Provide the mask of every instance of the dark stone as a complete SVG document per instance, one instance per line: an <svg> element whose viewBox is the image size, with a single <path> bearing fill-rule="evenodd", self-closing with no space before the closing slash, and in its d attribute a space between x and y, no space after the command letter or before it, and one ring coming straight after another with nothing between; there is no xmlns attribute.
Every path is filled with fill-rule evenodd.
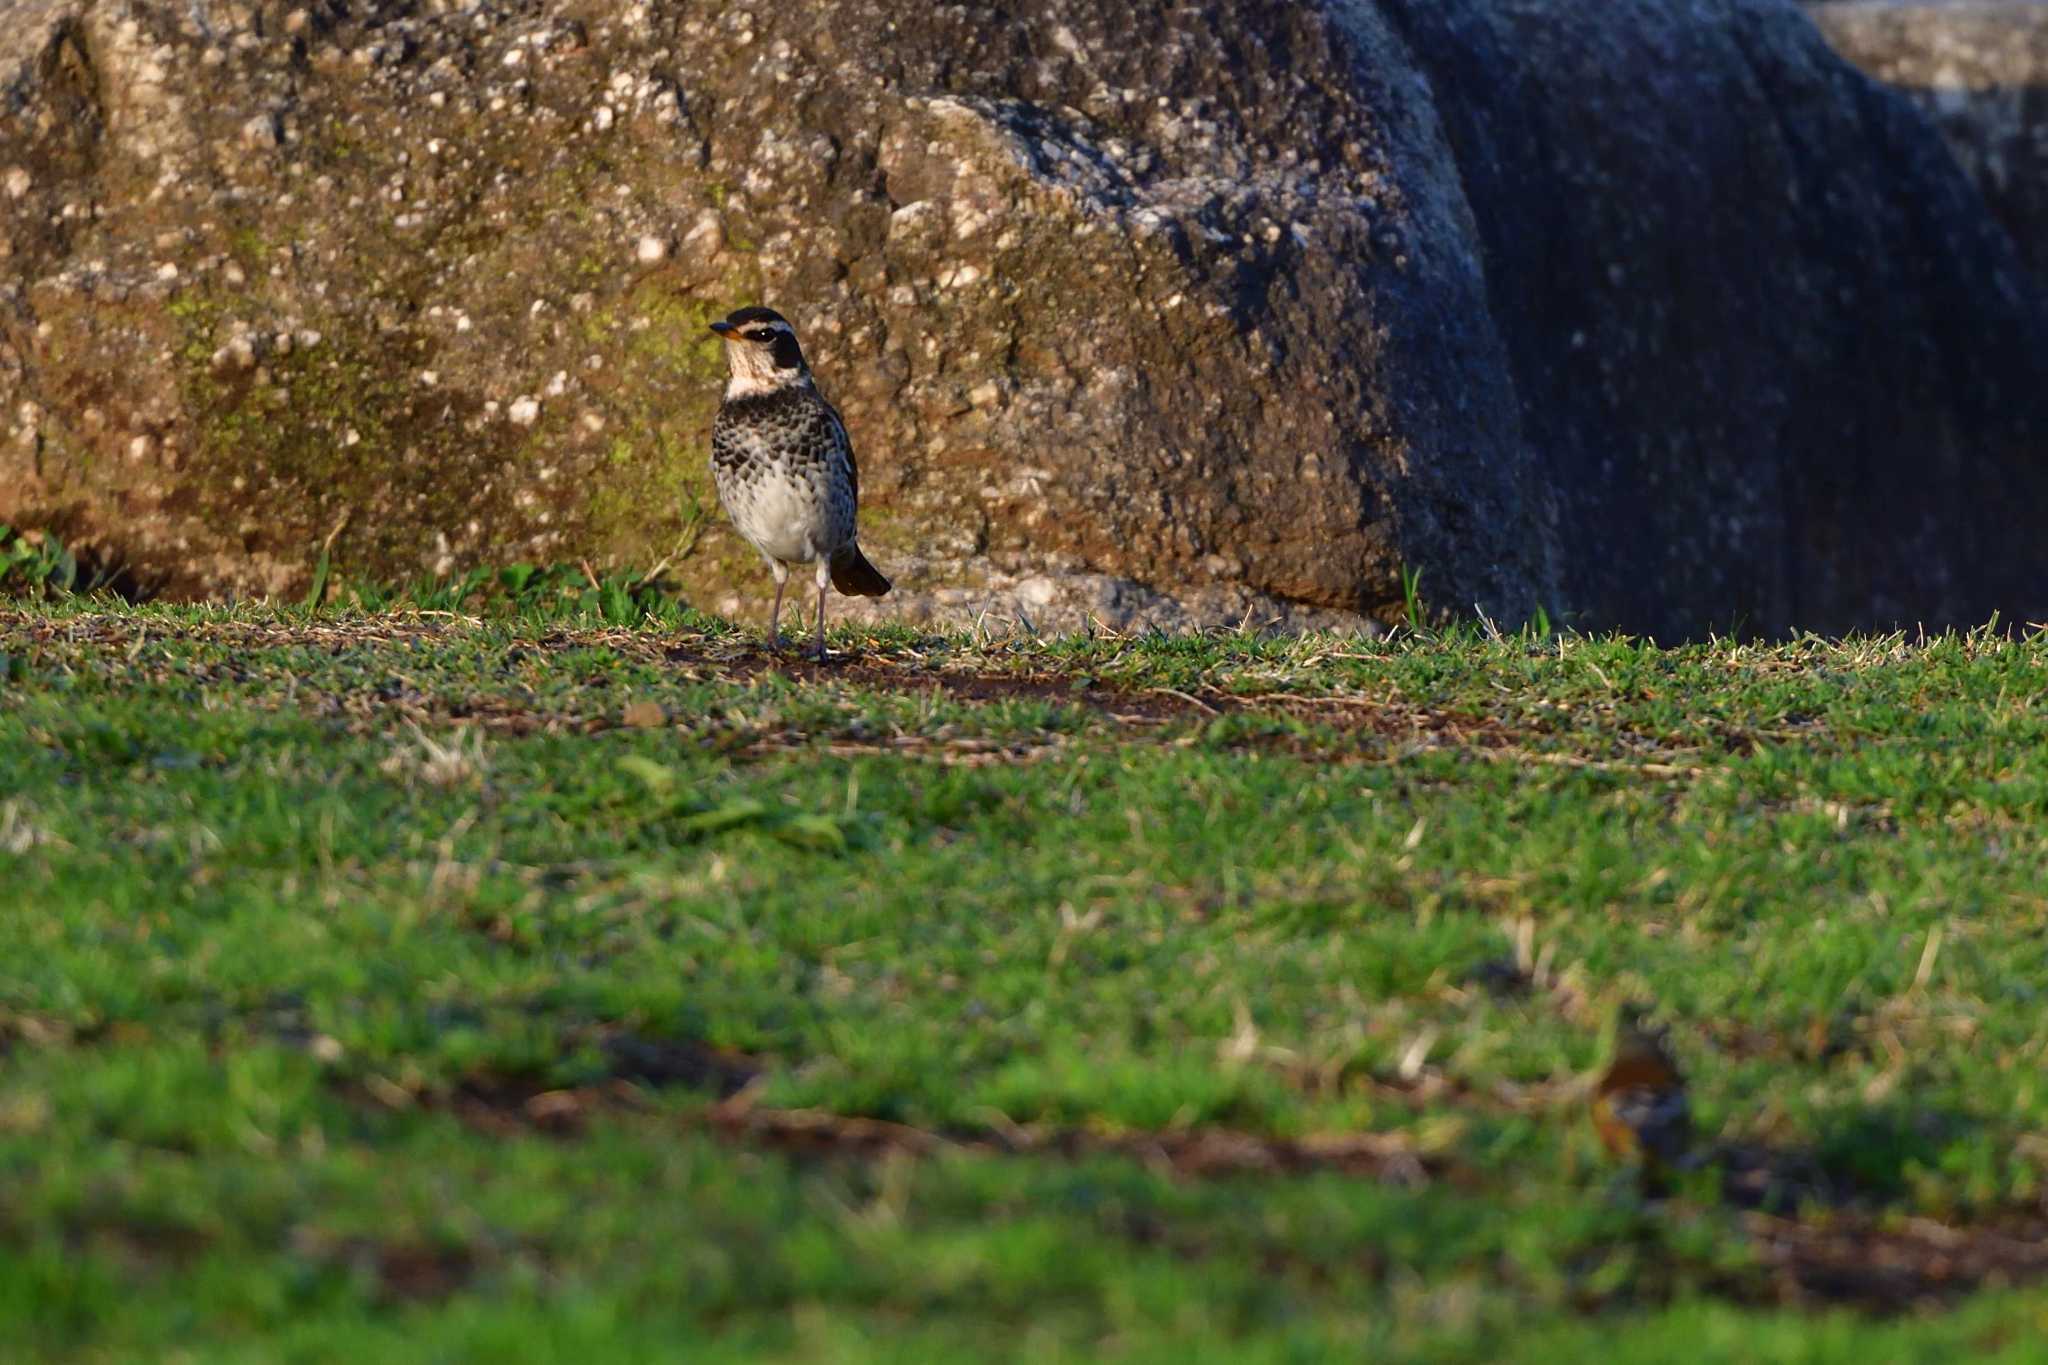
<svg viewBox="0 0 2048 1365"><path fill-rule="evenodd" d="M1936 139L1904 102L1840 63L1790 4L1611 0L1597 14L1567 3L1441 4L1387 0L1437 94L1485 250L1493 313L1511 352L1527 438L1541 454L1558 494L1563 597L1593 622L1669 634L1739 626L1772 630L1974 622L2048 607L2048 559L2036 527L2048 506L2048 339L2041 296Z"/></svg>
<svg viewBox="0 0 2048 1365"><path fill-rule="evenodd" d="M1845 0L1813 7L1814 19L1842 56L1906 96L1938 130L1994 214L2005 225L2037 279L2048 283L2048 5L2039 0L1980 0L1910 3Z"/></svg>

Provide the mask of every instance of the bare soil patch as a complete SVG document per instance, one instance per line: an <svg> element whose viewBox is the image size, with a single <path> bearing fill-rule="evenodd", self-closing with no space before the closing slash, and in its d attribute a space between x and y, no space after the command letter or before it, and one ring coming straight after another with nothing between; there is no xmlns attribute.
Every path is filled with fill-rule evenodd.
<svg viewBox="0 0 2048 1365"><path fill-rule="evenodd" d="M934 1128L819 1109L765 1107L753 1101L772 1063L703 1044L620 1035L605 1043L613 1074L589 1085L556 1089L519 1077L475 1076L446 1093L408 1096L351 1084L343 1088L358 1104L444 1108L472 1130L502 1138L534 1133L574 1140L595 1120L649 1112L650 1090L675 1086L716 1095L717 1101L684 1115L683 1123L725 1141L810 1159L866 1161L948 1155L1074 1160L1102 1156L1124 1157L1179 1179L1292 1178L1328 1173L1405 1185L1442 1181L1484 1189L1487 1177L1399 1133L1337 1133L1282 1139L1213 1126L1164 1131L1110 1131L1071 1126L1009 1123L996 1116L983 1128ZM1882 1316L1941 1306L1981 1289L2048 1281L2048 1215L2034 1208L1989 1210L1953 1222L1894 1215L1838 1182L1830 1183L1802 1155L1724 1148L1712 1155L1722 1169L1721 1196L1740 1216L1757 1255L1756 1269L1716 1279L1714 1291L1739 1302L1818 1310L1839 1307ZM400 1258L386 1284L399 1297L449 1281L446 1266ZM1675 1216L1682 1206L1652 1201L1649 1216ZM1603 1300L1584 1305L1592 1312L1611 1306Z"/></svg>

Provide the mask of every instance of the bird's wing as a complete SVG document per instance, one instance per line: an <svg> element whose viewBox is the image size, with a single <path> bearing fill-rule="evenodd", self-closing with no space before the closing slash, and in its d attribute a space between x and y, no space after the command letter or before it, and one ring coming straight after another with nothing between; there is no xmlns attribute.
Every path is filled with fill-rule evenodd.
<svg viewBox="0 0 2048 1365"><path fill-rule="evenodd" d="M833 406L821 399L821 405L828 423L846 457L854 503L858 504L858 469L853 446L842 419Z"/></svg>
<svg viewBox="0 0 2048 1365"><path fill-rule="evenodd" d="M1690 1119L1688 1099L1683 1089L1671 1088L1629 1087L1611 1093L1607 1098L1612 1111L1619 1120L1640 1131L1653 1128L1664 1129L1688 1123Z"/></svg>
<svg viewBox="0 0 2048 1365"><path fill-rule="evenodd" d="M738 431L723 409L714 418L712 437L711 462L714 468L726 468L740 463L743 457Z"/></svg>
<svg viewBox="0 0 2048 1365"><path fill-rule="evenodd" d="M1689 1106L1684 1090L1676 1088L1627 1087L1607 1094L1604 1099L1613 1120L1626 1129L1633 1139L1631 1145L1648 1158L1656 1161L1675 1162L1684 1156L1691 1139L1692 1125Z"/></svg>

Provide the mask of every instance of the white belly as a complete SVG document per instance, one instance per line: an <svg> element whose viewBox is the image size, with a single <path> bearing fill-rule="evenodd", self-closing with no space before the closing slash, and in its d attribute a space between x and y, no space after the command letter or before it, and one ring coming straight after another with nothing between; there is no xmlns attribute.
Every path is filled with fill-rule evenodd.
<svg viewBox="0 0 2048 1365"><path fill-rule="evenodd" d="M826 530L825 500L814 492L780 479L767 479L742 491L731 510L736 527L766 556L788 563L808 563L817 560Z"/></svg>

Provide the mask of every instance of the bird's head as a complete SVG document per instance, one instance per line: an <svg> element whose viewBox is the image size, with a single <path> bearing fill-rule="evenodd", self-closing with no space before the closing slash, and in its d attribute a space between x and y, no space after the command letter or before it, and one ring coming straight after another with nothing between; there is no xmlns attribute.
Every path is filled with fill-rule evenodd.
<svg viewBox="0 0 2048 1365"><path fill-rule="evenodd" d="M1614 1058L1611 1069L1623 1071L1648 1065L1676 1069L1670 1053L1667 1030L1652 1023L1648 1008L1635 1002L1624 1002L1616 1012L1614 1023Z"/></svg>
<svg viewBox="0 0 2048 1365"><path fill-rule="evenodd" d="M809 374L796 334L787 320L770 308L752 306L739 309L723 320L710 323L710 328L724 340L730 375L726 396L736 397L769 392L809 381Z"/></svg>

